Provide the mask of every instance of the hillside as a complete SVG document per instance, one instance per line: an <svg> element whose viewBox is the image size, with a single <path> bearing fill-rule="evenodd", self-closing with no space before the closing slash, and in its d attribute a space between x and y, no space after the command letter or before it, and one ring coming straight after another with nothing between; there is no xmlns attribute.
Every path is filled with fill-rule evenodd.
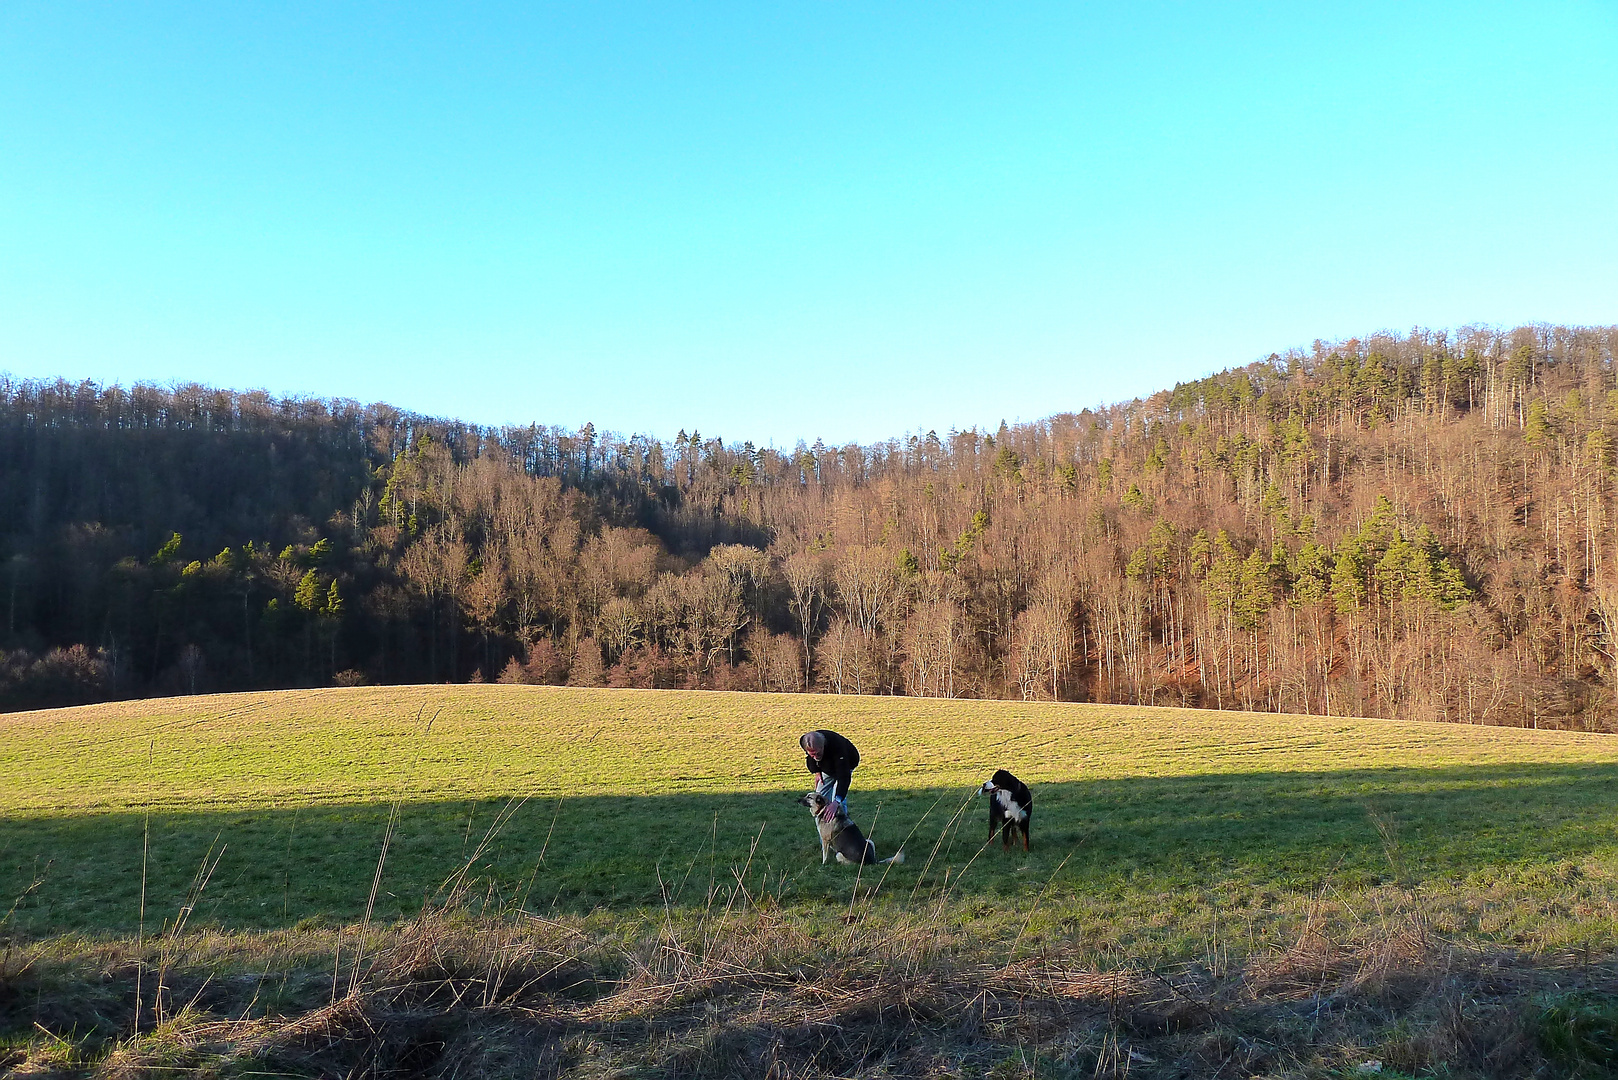
<svg viewBox="0 0 1618 1080"><path fill-rule="evenodd" d="M1613 539L1618 406L1614 328L1537 327L1375 336L1286 353L1128 404L989 431L920 433L873 446L765 448L684 432L670 445L586 429L483 429L343 402L288 402L186 386L170 390L5 382L0 389L0 545L7 605L0 705L15 708L164 693L362 683L496 681L1143 703L1608 730L1615 725L1618 558Z"/></svg>
<svg viewBox="0 0 1618 1080"><path fill-rule="evenodd" d="M312 915L355 920L364 909L382 839L395 815L380 914L407 918L499 822L477 869L504 890L544 893L535 903L577 910L661 905L667 874L684 873L705 847L723 865L751 862L783 903L817 902L847 893L848 876L820 867L814 830L791 798L809 786L796 735L826 725L852 736L863 751L851 807L888 853L902 841L922 862L939 843L933 876L972 860L986 810L972 792L995 768L1008 767L1038 792L1033 851L988 855L955 889L1025 903L1039 893L1153 949L1179 949L1218 908L1221 888L1271 896L1260 921L1289 920L1322 881L1357 892L1394 872L1438 898L1489 887L1523 889L1544 868L1578 864L1601 896L1613 871L1618 814L1604 794L1618 768L1618 744L1605 736L1355 719L1073 704L486 686L339 689L183 698L8 715L0 719L1 895L23 896L37 874L43 882L14 913L20 925L39 930L134 930L143 851L151 854L148 908L165 916L181 906L208 851L220 856L194 921L233 928L289 925ZM1488 937L1572 933L1575 925L1526 915L1473 926ZM1181 916L1171 928L1154 921L1152 908L1171 893ZM928 872L895 867L906 896ZM1381 829L1396 829L1400 851L1389 852Z"/></svg>

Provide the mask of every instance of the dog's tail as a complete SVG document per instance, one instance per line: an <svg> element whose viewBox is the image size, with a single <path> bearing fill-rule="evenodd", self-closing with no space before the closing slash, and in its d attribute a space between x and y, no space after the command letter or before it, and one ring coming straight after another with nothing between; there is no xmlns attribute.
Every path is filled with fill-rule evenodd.
<svg viewBox="0 0 1618 1080"><path fill-rule="evenodd" d="M905 855L902 849L887 859L881 860L879 864L901 864L905 862Z"/></svg>

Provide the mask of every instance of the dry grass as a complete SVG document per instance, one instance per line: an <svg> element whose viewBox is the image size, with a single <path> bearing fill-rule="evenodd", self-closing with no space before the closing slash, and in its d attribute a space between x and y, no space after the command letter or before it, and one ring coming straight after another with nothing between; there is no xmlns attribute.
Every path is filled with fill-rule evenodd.
<svg viewBox="0 0 1618 1080"><path fill-rule="evenodd" d="M667 1077L1349 1076L1362 1062L1381 1061L1386 1075L1486 1076L1556 1074L1541 1033L1547 995L1618 989L1616 958L1530 957L1466 949L1435 934L1414 897L1408 897L1357 938L1332 940L1313 924L1283 949L1156 968L1122 958L1102 966L1053 950L1009 959L1011 942L950 927L937 903L811 921L759 905L632 923L612 917L490 919L438 909L398 927L239 935L197 934L179 955L122 944L75 950L41 945L3 980L12 999L33 992L59 1030L80 1035L32 1039L17 1074L184 1075ZM130 1000L132 976L166 967L163 995L145 1002L138 1036L132 1012L106 1008ZM100 1021L91 1021L81 993L84 985L100 986Z"/></svg>

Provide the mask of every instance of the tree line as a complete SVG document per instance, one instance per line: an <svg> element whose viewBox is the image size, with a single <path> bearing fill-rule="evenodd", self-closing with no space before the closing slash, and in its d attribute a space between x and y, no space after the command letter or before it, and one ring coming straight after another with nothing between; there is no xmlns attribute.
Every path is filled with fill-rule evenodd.
<svg viewBox="0 0 1618 1080"><path fill-rule="evenodd" d="M996 429L919 433L871 445L764 447L683 431L671 442L555 427L485 428L344 401L289 400L203 388L0 380L0 544L6 617L0 660L0 706L17 708L151 694L352 683L490 681L1103 701L1612 729L1618 704L1618 550L1612 533L1618 438L1617 328L1534 326L1383 334L1292 350L1136 401Z"/></svg>

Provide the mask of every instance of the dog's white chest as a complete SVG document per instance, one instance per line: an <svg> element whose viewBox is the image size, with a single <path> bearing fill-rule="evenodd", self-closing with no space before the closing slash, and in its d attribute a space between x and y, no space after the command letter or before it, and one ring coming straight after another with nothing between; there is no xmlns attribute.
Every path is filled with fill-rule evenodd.
<svg viewBox="0 0 1618 1080"><path fill-rule="evenodd" d="M1021 822L1025 815L1023 810L1015 801L1011 792L1004 790L999 790L994 794L1005 816L1013 821Z"/></svg>

